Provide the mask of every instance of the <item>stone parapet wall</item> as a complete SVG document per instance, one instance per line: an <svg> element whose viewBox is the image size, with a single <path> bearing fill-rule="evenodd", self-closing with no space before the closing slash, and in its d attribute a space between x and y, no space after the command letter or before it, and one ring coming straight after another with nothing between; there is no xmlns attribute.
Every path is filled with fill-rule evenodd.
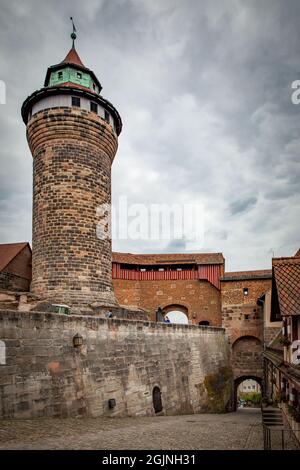
<svg viewBox="0 0 300 470"><path fill-rule="evenodd" d="M211 412L224 412L230 397L232 375L230 365L228 344L223 328L166 324L120 319L107 319L89 316L63 315L37 312L23 313L12 311L0 311L0 338L6 345L6 365L0 365L0 392L1 400L0 413L1 417L22 418L45 416L130 416L154 414L152 395L154 387L160 387L164 414ZM83 346L74 347L73 338L77 333L83 337ZM115 399L115 407L110 408L108 402Z"/></svg>

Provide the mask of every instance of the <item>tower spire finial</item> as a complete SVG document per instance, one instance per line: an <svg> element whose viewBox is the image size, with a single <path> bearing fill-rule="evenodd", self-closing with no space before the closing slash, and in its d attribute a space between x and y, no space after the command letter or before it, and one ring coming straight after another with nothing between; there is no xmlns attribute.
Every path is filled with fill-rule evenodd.
<svg viewBox="0 0 300 470"><path fill-rule="evenodd" d="M74 24L73 17L70 17L70 19L72 23L73 28L73 32L71 34L72 44L72 48L75 48L75 40L77 36L76 33L76 28Z"/></svg>

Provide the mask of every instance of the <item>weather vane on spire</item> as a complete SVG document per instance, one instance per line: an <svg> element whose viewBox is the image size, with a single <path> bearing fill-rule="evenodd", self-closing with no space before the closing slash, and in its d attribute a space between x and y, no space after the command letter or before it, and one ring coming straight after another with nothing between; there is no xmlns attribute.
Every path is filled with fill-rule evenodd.
<svg viewBox="0 0 300 470"><path fill-rule="evenodd" d="M72 44L72 48L75 48L74 43L77 36L76 33L76 28L74 24L73 17L70 17L70 19L72 23L73 28L73 32L71 34Z"/></svg>

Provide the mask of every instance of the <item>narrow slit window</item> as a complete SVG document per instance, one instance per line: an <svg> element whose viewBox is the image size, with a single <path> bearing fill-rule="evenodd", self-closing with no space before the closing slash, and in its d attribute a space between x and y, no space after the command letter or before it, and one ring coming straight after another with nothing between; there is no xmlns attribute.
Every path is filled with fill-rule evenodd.
<svg viewBox="0 0 300 470"><path fill-rule="evenodd" d="M104 114L104 118L107 123L110 123L110 115L109 114L105 109Z"/></svg>
<svg viewBox="0 0 300 470"><path fill-rule="evenodd" d="M58 77L59 79L63 78L63 72L61 71L59 72L58 73Z"/></svg>
<svg viewBox="0 0 300 470"><path fill-rule="evenodd" d="M78 72L77 73L77 78L82 79L82 73Z"/></svg>
<svg viewBox="0 0 300 470"><path fill-rule="evenodd" d="M98 107L97 103L93 102L90 102L90 111L96 113L97 115L98 111Z"/></svg>
<svg viewBox="0 0 300 470"><path fill-rule="evenodd" d="M243 288L243 292L244 296L248 296L249 291L248 288Z"/></svg>
<svg viewBox="0 0 300 470"><path fill-rule="evenodd" d="M72 96L72 106L76 107L80 107L80 98Z"/></svg>

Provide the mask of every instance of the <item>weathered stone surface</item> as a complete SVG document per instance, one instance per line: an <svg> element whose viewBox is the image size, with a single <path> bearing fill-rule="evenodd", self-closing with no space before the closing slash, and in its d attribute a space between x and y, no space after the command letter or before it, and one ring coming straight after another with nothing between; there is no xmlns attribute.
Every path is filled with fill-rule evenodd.
<svg viewBox="0 0 300 470"><path fill-rule="evenodd" d="M108 210L111 200L111 165L117 149L117 137L112 127L96 114L77 108L53 108L36 113L29 121L27 127L28 142L33 156L33 205L32 278L31 289L33 293L45 299L78 307L85 305L88 311L90 303L96 303L109 306L116 305L111 278L111 239L97 236L97 226L101 221L101 215L96 211L100 208Z"/></svg>
<svg viewBox="0 0 300 470"><path fill-rule="evenodd" d="M222 328L164 324L113 318L108 320L104 318L32 312L24 314L11 311L0 311L0 338L6 342L9 362L0 368L1 416L23 418L43 416L123 416L154 415L152 393L155 386L160 387L164 414L172 414L225 411L231 392L231 380L228 344ZM73 338L78 333L83 337L83 344L76 349L73 345ZM111 397L116 400L116 407L109 410L108 401Z"/></svg>
<svg viewBox="0 0 300 470"><path fill-rule="evenodd" d="M0 449L60 449L103 450L112 449L119 450L123 449L184 450L206 450L251 449L263 450L263 434L261 414L260 409L245 408L235 413L227 413L226 415L212 414L150 417L120 418L111 419L103 417L99 418L80 418L52 419L44 418L29 420L1 420ZM289 432L285 432L285 449L299 450L299 445ZM272 430L272 449L281 450L281 431Z"/></svg>

